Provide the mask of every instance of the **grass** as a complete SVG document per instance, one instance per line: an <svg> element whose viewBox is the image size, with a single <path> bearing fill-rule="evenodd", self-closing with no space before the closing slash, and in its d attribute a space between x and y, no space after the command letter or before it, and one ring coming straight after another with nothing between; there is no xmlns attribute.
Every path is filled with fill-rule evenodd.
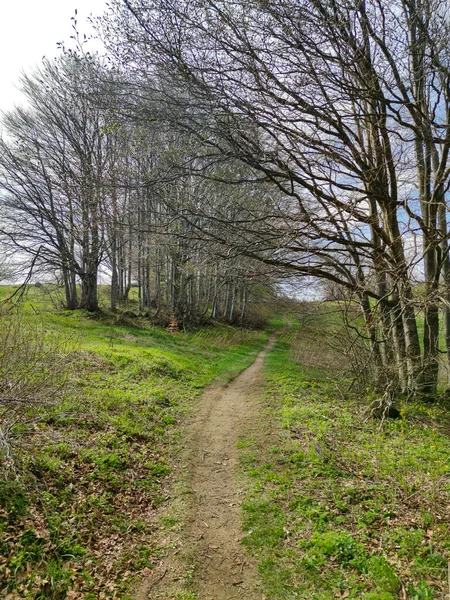
<svg viewBox="0 0 450 600"><path fill-rule="evenodd" d="M342 378L343 358L328 346L328 329L334 320L316 313L280 337L266 360L267 389L265 397L266 413L260 416L260 433L241 442L241 460L249 489L243 506L246 547L257 557L265 595L272 600L349 598L362 600L441 599L447 591L447 567L450 554L450 463L449 412L444 406L411 404L402 406L402 419L381 422L367 417L368 398L354 398L345 393L346 383Z"/></svg>
<svg viewBox="0 0 450 600"><path fill-rule="evenodd" d="M253 332L220 325L174 336L142 319L129 320L106 313L94 316L81 312L74 313L53 308L44 292L32 287L23 308L23 321L33 328L37 324L50 345L60 339L71 356L71 380L59 403L39 409L27 428L23 428L15 456L17 475L0 478L0 591L11 598L118 598L127 600L136 581L151 570L161 555L155 543L157 529L179 528L176 511L172 514L166 485L181 444L178 424L193 406L202 389L215 378L231 379L249 364L267 339L267 333L282 326L282 318L273 318L265 332ZM241 462L249 488L243 505L245 545L257 558L265 595L271 600L351 598L364 600L441 599L446 591L447 566L450 553L450 416L445 406L412 404L401 406L402 420L380 422L367 417L368 397L357 398L346 393L345 359L328 345L331 330L340 323L332 309L325 315L311 309L280 337L266 360L267 390L258 433L240 442ZM194 598L190 592L180 593L179 598ZM0 287L0 298L9 291Z"/></svg>
<svg viewBox="0 0 450 600"><path fill-rule="evenodd" d="M158 561L158 550L153 543L157 508L169 504L164 482L170 475L172 462L180 446L178 423L190 409L203 388L215 378L231 379L250 363L267 340L267 333L244 330L222 325L212 326L200 331L171 335L165 330L151 326L145 319L128 321L108 314L92 315L79 311L75 313L53 308L46 295L32 287L23 308L22 321L32 328L37 322L47 340L70 340L71 353L70 380L63 397L55 404L35 409L31 425L23 431L15 455L16 475L3 473L0 479L0 590L11 598L82 598L92 600L100 597L127 599L135 582ZM0 297L8 293L7 288L0 288Z"/></svg>

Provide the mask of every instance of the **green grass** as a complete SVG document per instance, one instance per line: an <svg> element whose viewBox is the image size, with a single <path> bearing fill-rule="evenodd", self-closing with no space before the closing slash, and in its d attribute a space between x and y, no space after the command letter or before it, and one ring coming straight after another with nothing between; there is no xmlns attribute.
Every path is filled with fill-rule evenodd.
<svg viewBox="0 0 450 600"><path fill-rule="evenodd" d="M63 397L54 404L34 411L31 425L23 430L15 456L16 476L12 471L0 478L0 589L21 598L65 598L68 591L76 590L86 598L98 598L100 592L124 600L143 569L153 568L159 554L152 541L156 509L169 503L165 484L180 446L178 424L191 409L203 388L216 378L230 379L251 363L266 341L269 333L244 330L222 325L213 325L203 330L173 335L140 319L129 321L105 313L97 315L54 309L40 289L31 288L23 307L22 320L29 327L38 327L47 340L70 340L63 347L71 352L70 378ZM9 290L0 287L0 297Z"/></svg>
<svg viewBox="0 0 450 600"><path fill-rule="evenodd" d="M245 536L244 543L257 558L265 595L272 600L353 598L362 600L441 599L446 592L447 566L450 555L450 463L449 412L442 406L413 404L402 406L402 419L382 423L367 416L368 398L354 398L345 392L348 382L343 381L338 367L343 361L327 344L329 326L335 324L335 317L315 315L280 337L266 360L267 387L265 413L260 415L260 433L240 442L242 467L246 475L248 493L243 504Z"/></svg>

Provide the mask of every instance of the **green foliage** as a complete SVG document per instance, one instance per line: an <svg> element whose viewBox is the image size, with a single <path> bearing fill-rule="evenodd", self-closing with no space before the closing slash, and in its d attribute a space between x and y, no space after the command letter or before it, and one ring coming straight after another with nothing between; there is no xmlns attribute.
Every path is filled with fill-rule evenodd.
<svg viewBox="0 0 450 600"><path fill-rule="evenodd" d="M362 572L367 572L367 560L364 553L364 549L363 545L356 541L348 532L332 531L328 531L323 533L315 532L308 541L301 541L299 545L307 551L302 561L307 565L316 568L324 566L330 558L337 562L340 566L347 567L351 566Z"/></svg>
<svg viewBox="0 0 450 600"><path fill-rule="evenodd" d="M29 498L26 488L22 482L16 481L0 480L0 506L4 509L8 522L13 523L21 517L25 515L28 506Z"/></svg>
<svg viewBox="0 0 450 600"><path fill-rule="evenodd" d="M410 600L431 600L435 597L433 589L424 581L420 581L417 587L409 586L408 592Z"/></svg>

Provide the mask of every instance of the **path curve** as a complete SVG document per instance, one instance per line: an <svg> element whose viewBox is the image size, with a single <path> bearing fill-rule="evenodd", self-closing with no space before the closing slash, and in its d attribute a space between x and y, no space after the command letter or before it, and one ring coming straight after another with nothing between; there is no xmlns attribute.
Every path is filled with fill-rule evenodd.
<svg viewBox="0 0 450 600"><path fill-rule="evenodd" d="M192 586L196 600L260 600L264 597L258 589L258 580L255 567L242 546L241 512L240 507L242 498L237 479L239 467L237 443L255 424L262 384L261 370L265 356L275 343L277 332L270 336L267 346L258 355L254 362L227 385L222 387L212 386L204 392L192 417L184 428L186 474L184 478L190 493L189 506L184 523L182 552L194 567ZM135 600L167 598L175 598L172 585L177 569L170 555L147 582L143 583Z"/></svg>

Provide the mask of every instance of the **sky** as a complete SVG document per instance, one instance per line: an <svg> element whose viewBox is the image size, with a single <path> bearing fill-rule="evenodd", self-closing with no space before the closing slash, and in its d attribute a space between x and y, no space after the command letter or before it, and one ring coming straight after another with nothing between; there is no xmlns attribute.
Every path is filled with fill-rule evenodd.
<svg viewBox="0 0 450 600"><path fill-rule="evenodd" d="M106 0L0 0L0 111L8 110L20 102L21 94L16 88L18 83L21 71L29 71L40 63L42 57L52 58L58 53L57 42L70 42L70 37L73 33L71 16L72 18L77 8L78 30L82 33L90 31L87 21L90 14L101 14L106 7Z"/></svg>

